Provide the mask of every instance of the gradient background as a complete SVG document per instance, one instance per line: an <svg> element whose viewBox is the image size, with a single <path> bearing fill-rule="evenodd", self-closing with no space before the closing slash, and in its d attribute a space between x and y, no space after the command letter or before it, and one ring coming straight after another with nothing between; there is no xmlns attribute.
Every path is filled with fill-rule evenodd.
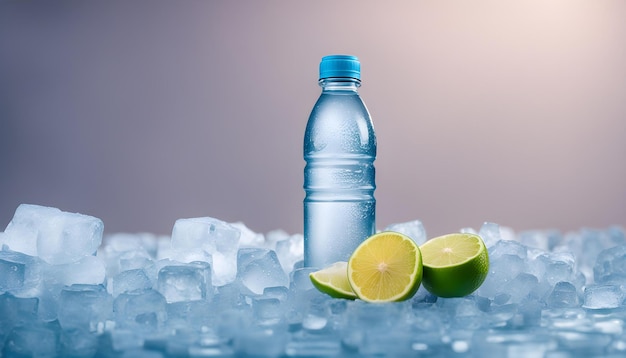
<svg viewBox="0 0 626 358"><path fill-rule="evenodd" d="M362 60L362 96L373 117L378 140L377 179L377 227L419 218L431 236L493 221L517 230L552 228L563 230L626 224L626 2L595 0L487 1L417 1L397 2L363 1L132 1L68 2L0 1L0 229L9 222L18 203L34 203L102 217L106 231L170 233L176 218L210 216L229 221L243 221L257 233L281 228L293 233L302 232L302 143L306 120L320 92L316 79L320 57L337 52L357 55Z"/></svg>

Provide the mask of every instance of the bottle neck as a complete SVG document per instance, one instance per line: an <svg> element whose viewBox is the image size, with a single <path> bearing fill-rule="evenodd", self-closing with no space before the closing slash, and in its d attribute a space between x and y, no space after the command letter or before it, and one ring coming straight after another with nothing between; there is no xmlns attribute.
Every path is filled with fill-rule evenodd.
<svg viewBox="0 0 626 358"><path fill-rule="evenodd" d="M322 88L322 92L333 91L346 91L357 92L358 88L361 84L360 80L352 78L345 78L324 78L319 80L319 84Z"/></svg>

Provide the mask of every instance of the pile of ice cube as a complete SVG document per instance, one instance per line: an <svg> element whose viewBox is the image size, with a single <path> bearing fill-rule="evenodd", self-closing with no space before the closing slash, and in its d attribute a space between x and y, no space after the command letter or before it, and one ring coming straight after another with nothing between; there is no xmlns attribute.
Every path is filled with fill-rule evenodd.
<svg viewBox="0 0 626 358"><path fill-rule="evenodd" d="M0 238L0 356L196 357L377 356L563 356L626 355L624 288L626 284L626 240L623 229L614 226L603 230L584 229L564 235L556 231L531 231L519 233L493 223L485 223L479 230L489 249L491 268L485 283L471 296L451 299L437 298L421 288L413 299L401 303L375 304L331 298L314 289L307 275L315 269L302 267L303 237L278 230L264 234L255 233L241 223L227 223L210 217L181 219L175 222L171 238L145 234L114 234L103 236L103 222L96 218L47 207L21 204ZM418 220L386 227L407 234L420 244L426 240L426 232Z"/></svg>

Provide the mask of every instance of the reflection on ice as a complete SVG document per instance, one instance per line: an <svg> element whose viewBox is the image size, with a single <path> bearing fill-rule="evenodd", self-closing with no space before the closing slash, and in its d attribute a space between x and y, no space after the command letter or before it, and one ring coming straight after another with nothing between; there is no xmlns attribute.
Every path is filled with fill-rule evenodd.
<svg viewBox="0 0 626 358"><path fill-rule="evenodd" d="M487 244L492 268L484 284L471 296L446 299L433 296L422 287L410 301L388 304L374 304L330 298L314 289L308 276L314 269L302 267L303 237L278 230L263 234L252 231L242 223L227 223L214 218L189 218L175 221L171 238L145 234L103 234L103 223L97 218L34 205L20 205L0 239L0 356L202 357L207 356L335 356L551 356L626 355L625 319L626 239L622 228L588 229L563 234L554 230L517 232L494 223L486 223L476 230L468 227L461 230L479 232ZM426 239L426 231L418 220L390 225L387 229L402 232L422 244Z"/></svg>

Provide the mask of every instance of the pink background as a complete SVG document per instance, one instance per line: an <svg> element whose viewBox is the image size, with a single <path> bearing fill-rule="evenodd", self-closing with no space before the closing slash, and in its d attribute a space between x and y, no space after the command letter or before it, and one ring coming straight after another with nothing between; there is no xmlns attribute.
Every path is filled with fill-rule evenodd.
<svg viewBox="0 0 626 358"><path fill-rule="evenodd" d="M420 219L431 237L492 221L518 230L552 228L563 230L626 224L626 1L576 0L480 1L373 1L202 1L0 2L0 231L10 220L17 205L24 202L52 206L103 218L106 231L170 233L176 218L210 216L229 221L242 221L258 233L278 228L302 233L302 140L307 117L318 95L317 70L321 56L336 53L354 54L362 60L362 96L372 115L378 138L377 181L377 226L381 229L391 223Z"/></svg>

